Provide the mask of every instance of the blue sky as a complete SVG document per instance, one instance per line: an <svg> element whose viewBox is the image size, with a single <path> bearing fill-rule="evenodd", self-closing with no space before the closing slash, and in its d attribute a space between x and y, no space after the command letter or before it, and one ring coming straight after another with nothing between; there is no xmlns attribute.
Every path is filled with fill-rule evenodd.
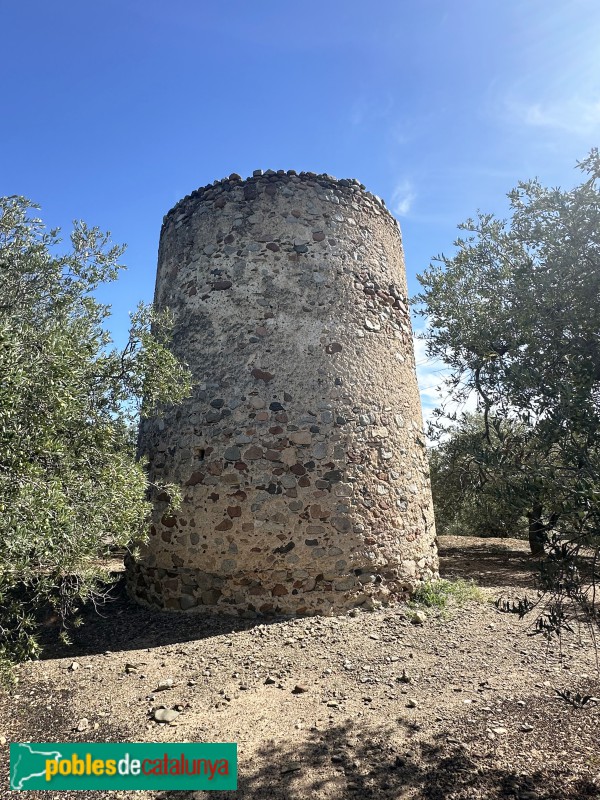
<svg viewBox="0 0 600 800"><path fill-rule="evenodd" d="M0 194L24 194L42 205L44 220L67 231L72 220L78 217L112 232L115 241L128 243L127 272L101 296L114 307L111 328L118 343L124 341L128 311L152 297L161 217L186 193L234 171L246 176L257 168L308 170L358 178L384 199L401 221L411 294L419 290L415 277L439 251L451 252L457 224L480 209L505 214L505 193L521 179L537 176L546 184L569 186L579 179L573 165L600 139L600 2L594 0L307 0L296 4L278 0L169 0L104 0L95 4L72 0L0 1L3 75L0 135ZM433 367L420 365L426 408L435 402Z"/></svg>

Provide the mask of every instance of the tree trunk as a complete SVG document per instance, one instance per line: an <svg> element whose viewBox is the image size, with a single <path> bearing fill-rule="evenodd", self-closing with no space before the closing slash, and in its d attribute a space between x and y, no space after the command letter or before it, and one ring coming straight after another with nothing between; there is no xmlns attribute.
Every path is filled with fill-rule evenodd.
<svg viewBox="0 0 600 800"><path fill-rule="evenodd" d="M542 520L543 509L541 505L535 504L532 511L528 515L528 522L529 542L531 554L535 556L543 556L545 551L544 547L546 540L546 527Z"/></svg>

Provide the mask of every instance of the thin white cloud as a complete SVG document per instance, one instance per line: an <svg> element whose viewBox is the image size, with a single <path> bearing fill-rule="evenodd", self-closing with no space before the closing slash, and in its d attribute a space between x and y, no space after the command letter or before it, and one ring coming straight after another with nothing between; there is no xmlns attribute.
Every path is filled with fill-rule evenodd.
<svg viewBox="0 0 600 800"><path fill-rule="evenodd" d="M416 195L409 180L404 180L397 184L391 196L391 206L393 213L397 216L406 216L409 212L416 197Z"/></svg>
<svg viewBox="0 0 600 800"><path fill-rule="evenodd" d="M449 388L446 383L449 372L441 360L428 358L426 354L426 342L422 339L417 337L424 329L416 329L414 341L416 368L424 422L426 429L428 423L434 419L433 412L438 408L443 408L446 413L459 413L476 411L476 400L475 395L470 396L466 402L458 403L449 401Z"/></svg>
<svg viewBox="0 0 600 800"><path fill-rule="evenodd" d="M600 130L600 96L575 96L561 99L550 102L544 101L531 101L511 95L505 98L504 106L505 118L509 123L567 133L571 135L588 136Z"/></svg>
<svg viewBox="0 0 600 800"><path fill-rule="evenodd" d="M415 335L414 342L416 369L424 421L425 425L433 418L433 411L442 404L442 386L444 378L444 368L442 363L437 360L428 358L426 354L426 342ZM421 332L416 330L416 334Z"/></svg>

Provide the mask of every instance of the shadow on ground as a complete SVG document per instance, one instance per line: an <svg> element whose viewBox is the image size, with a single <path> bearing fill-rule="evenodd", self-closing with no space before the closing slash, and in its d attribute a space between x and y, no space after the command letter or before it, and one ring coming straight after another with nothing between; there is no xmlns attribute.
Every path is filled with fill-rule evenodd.
<svg viewBox="0 0 600 800"><path fill-rule="evenodd" d="M284 618L260 617L252 619L196 613L161 612L138 605L126 595L124 577L120 573L120 578L112 589L110 600L96 610L90 603L80 611L85 624L70 633L73 644L67 647L59 642L56 628L50 625L42 630L43 659L49 659L89 655L109 651L127 651L182 643L250 629L258 624L276 624ZM495 541L462 537L440 537L440 573L447 579L462 577L473 580L482 587L498 587L507 586L532 588L532 573L536 565L528 558L522 542L504 539L500 545Z"/></svg>
<svg viewBox="0 0 600 800"><path fill-rule="evenodd" d="M500 545L497 540L478 539L471 537L440 537L440 573L445 579L460 578L471 579L483 587L497 587L508 586L527 589L534 588L534 576L537 572L538 562L529 555L525 543L517 540L504 540Z"/></svg>
<svg viewBox="0 0 600 800"><path fill-rule="evenodd" d="M600 788L588 779L572 775L567 768L561 770L553 769L524 774L515 769L503 769L492 763L486 763L486 758L453 741L446 733L426 742L407 742L402 750L389 743L394 730L382 730L374 737L361 738L353 727L342 725L324 731L315 731L303 747L292 751L286 746L265 743L251 764L241 764L238 792L159 792L155 800L230 800L233 796L247 800L303 800L307 798L378 800L496 800L503 798L518 798L522 800L581 800L600 797Z"/></svg>
<svg viewBox="0 0 600 800"><path fill-rule="evenodd" d="M57 625L46 625L42 631L40 641L43 648L41 660L90 655L99 653L136 650L178 644L251 629L258 624L272 624L280 622L282 618L245 619L232 616L220 616L204 614L164 612L144 607L131 600L126 593L124 578L122 574L111 589L108 601L96 609L90 602L79 611L84 624L68 633L73 643L65 646L59 639Z"/></svg>

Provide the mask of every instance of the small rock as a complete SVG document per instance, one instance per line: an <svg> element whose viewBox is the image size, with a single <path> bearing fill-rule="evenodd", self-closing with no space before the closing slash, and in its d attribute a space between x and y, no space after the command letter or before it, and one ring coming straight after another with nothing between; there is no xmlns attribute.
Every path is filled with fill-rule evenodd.
<svg viewBox="0 0 600 800"><path fill-rule="evenodd" d="M235 446L231 446L225 450L224 455L225 460L230 461L239 461L241 457L241 452L239 447Z"/></svg>
<svg viewBox="0 0 600 800"><path fill-rule="evenodd" d="M416 708L419 706L414 698L410 698L407 700L406 707L409 708Z"/></svg>
<svg viewBox="0 0 600 800"><path fill-rule="evenodd" d="M534 730L533 726L529 724L525 723L524 723L520 726L520 730L524 732L530 732Z"/></svg>
<svg viewBox="0 0 600 800"><path fill-rule="evenodd" d="M376 321L371 320L367 318L364 323L366 329L373 332L377 332L381 330L381 325Z"/></svg>
<svg viewBox="0 0 600 800"><path fill-rule="evenodd" d="M272 685L276 684L276 680L270 676L267 676L264 682L265 685Z"/></svg>
<svg viewBox="0 0 600 800"><path fill-rule="evenodd" d="M507 728L503 727L499 726L501 727L496 727L492 729L492 732L496 735L503 735L507 733L508 732Z"/></svg>
<svg viewBox="0 0 600 800"><path fill-rule="evenodd" d="M268 371L262 370L259 368L255 368L251 371L251 375L258 380L263 380L266 384L273 379L274 375Z"/></svg>
<svg viewBox="0 0 600 800"><path fill-rule="evenodd" d="M162 691L170 689L174 686L174 682L172 678L168 678L159 682L155 690L153 691Z"/></svg>
<svg viewBox="0 0 600 800"><path fill-rule="evenodd" d="M282 767L281 772L282 775L301 770L301 764L297 763L290 763Z"/></svg>
<svg viewBox="0 0 600 800"><path fill-rule="evenodd" d="M83 718L79 720L76 729L79 733L80 732L86 731L89 727L89 721L87 718Z"/></svg>
<svg viewBox="0 0 600 800"><path fill-rule="evenodd" d="M312 439L310 432L306 431L299 431L291 434L290 439L294 444L303 445L307 445L311 443Z"/></svg>
<svg viewBox="0 0 600 800"><path fill-rule="evenodd" d="M308 691L308 687L304 686L306 685L297 684L292 691L292 693L297 694L304 693Z"/></svg>
<svg viewBox="0 0 600 800"><path fill-rule="evenodd" d="M68 670L69 669L71 671L75 671L79 669L80 667L79 663L75 661L73 661L69 666Z"/></svg>
<svg viewBox="0 0 600 800"><path fill-rule="evenodd" d="M327 455L327 445L324 443L317 443L313 449L313 454L316 459L320 460L324 459Z"/></svg>
<svg viewBox="0 0 600 800"><path fill-rule="evenodd" d="M179 716L179 712L174 709L159 708L154 711L153 715L154 721L165 723L169 723L175 720Z"/></svg>
<svg viewBox="0 0 600 800"><path fill-rule="evenodd" d="M4 736L0 736L0 746L6 745L7 741L7 738Z"/></svg>
<svg viewBox="0 0 600 800"><path fill-rule="evenodd" d="M427 615L422 611L418 610L413 613L411 618L411 622L416 625L424 624L427 620Z"/></svg>

